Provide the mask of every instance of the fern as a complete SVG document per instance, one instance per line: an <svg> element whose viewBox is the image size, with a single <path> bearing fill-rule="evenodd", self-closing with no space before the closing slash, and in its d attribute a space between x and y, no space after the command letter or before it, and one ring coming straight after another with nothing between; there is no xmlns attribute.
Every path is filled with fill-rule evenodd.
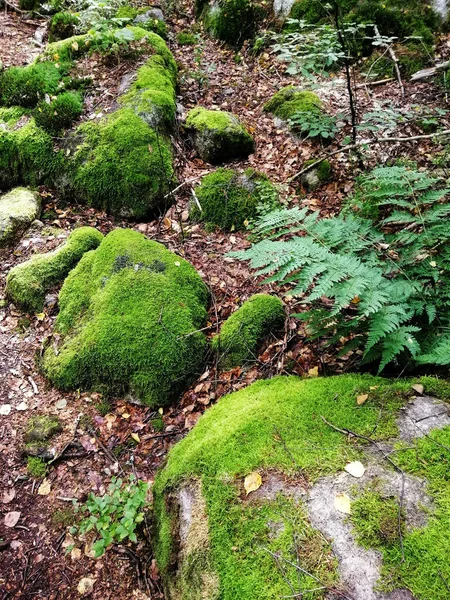
<svg viewBox="0 0 450 600"><path fill-rule="evenodd" d="M281 209L263 216L254 227L255 242L250 249L231 254L242 260L248 260L252 269L272 283L290 284L294 295L301 295L306 312L295 315L305 321L308 333L312 339L325 338L329 344L337 344L343 338L348 340L343 349L363 348L363 362L379 361L379 372L394 361L411 361L450 364L450 335L441 337L442 331L450 325L450 203L446 202L449 190L436 178L425 173L400 167L387 167L376 169L359 180L357 192L341 215L321 220L317 212L310 213L304 208Z"/></svg>

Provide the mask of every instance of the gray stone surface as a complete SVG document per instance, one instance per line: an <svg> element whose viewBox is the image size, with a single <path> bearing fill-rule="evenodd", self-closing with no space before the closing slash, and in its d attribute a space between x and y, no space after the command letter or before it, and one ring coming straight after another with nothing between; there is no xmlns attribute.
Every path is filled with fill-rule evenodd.
<svg viewBox="0 0 450 600"><path fill-rule="evenodd" d="M4 248L17 242L20 237L39 215L41 208L41 202L39 194L28 189L19 187L12 190L6 194L0 196L0 248Z"/></svg>

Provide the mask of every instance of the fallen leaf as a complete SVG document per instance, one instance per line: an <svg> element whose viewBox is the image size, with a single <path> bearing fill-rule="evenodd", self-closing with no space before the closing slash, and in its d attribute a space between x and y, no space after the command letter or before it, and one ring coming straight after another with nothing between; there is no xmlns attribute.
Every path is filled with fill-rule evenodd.
<svg viewBox="0 0 450 600"><path fill-rule="evenodd" d="M79 560L81 557L81 549L76 547L73 547L70 553L71 559L73 561Z"/></svg>
<svg viewBox="0 0 450 600"><path fill-rule="evenodd" d="M362 405L368 398L368 394L361 394L357 396L356 400L358 405Z"/></svg>
<svg viewBox="0 0 450 600"><path fill-rule="evenodd" d="M131 433L131 437L138 443L140 442L140 438L138 434L136 433Z"/></svg>
<svg viewBox="0 0 450 600"><path fill-rule="evenodd" d="M314 367L309 369L308 372L308 376L311 377L318 377L319 375L318 365Z"/></svg>
<svg viewBox="0 0 450 600"><path fill-rule="evenodd" d="M244 483L244 487L247 495L250 493L259 489L262 484L262 478L258 472L253 472L245 477Z"/></svg>
<svg viewBox="0 0 450 600"><path fill-rule="evenodd" d="M4 504L8 504L9 503L15 498L16 494L14 487L9 490L5 490L3 494L2 501Z"/></svg>
<svg viewBox="0 0 450 600"><path fill-rule="evenodd" d="M419 394L423 394L424 390L424 386L421 384L414 384L413 386L412 384L412 389L418 393Z"/></svg>
<svg viewBox="0 0 450 600"><path fill-rule="evenodd" d="M42 313L38 313L35 315L37 320L39 321L43 321L45 318L45 314L43 311Z"/></svg>
<svg viewBox="0 0 450 600"><path fill-rule="evenodd" d="M349 496L345 493L341 493L341 494L336 495L334 501L334 506L336 510L342 513L346 514L350 514L351 512L351 504Z"/></svg>
<svg viewBox="0 0 450 600"><path fill-rule="evenodd" d="M345 467L345 471L349 472L348 473L354 477L359 478L363 476L365 472L366 469L360 461L353 461L355 462L348 463Z"/></svg>
<svg viewBox="0 0 450 600"><path fill-rule="evenodd" d="M59 410L61 410L67 407L67 400L65 399L61 399L55 403L55 408Z"/></svg>
<svg viewBox="0 0 450 600"><path fill-rule="evenodd" d="M13 512L6 513L4 519L4 523L6 527L13 528L18 522L20 518L21 514L20 512L16 511L11 511Z"/></svg>
<svg viewBox="0 0 450 600"><path fill-rule="evenodd" d="M44 479L37 491L38 495L46 496L50 494L51 488L51 484L49 480L48 479Z"/></svg>
<svg viewBox="0 0 450 600"><path fill-rule="evenodd" d="M16 406L16 410L20 411L24 411L28 409L28 404L27 406L26 402L21 402Z"/></svg>
<svg viewBox="0 0 450 600"><path fill-rule="evenodd" d="M92 593L96 579L95 579L91 577L85 577L80 580L80 581L77 588L78 592L80 595L84 595Z"/></svg>
<svg viewBox="0 0 450 600"><path fill-rule="evenodd" d="M11 405L9 404L2 404L4 405L0 405L0 415L6 416L10 414L11 410Z"/></svg>

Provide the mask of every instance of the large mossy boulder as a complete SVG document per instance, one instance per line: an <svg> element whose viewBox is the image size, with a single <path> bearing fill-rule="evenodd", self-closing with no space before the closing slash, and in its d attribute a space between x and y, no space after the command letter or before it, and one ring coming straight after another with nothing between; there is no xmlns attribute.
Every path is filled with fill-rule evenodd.
<svg viewBox="0 0 450 600"><path fill-rule="evenodd" d="M375 440L401 439L402 423L406 424L408 412L427 405L432 413L446 408L429 398L411 399L411 383L358 375L308 379L281 377L259 382L223 398L205 413L191 432L170 451L166 465L156 478L153 489L155 513L155 551L167 599L188 598L194 600L277 600L319 587L314 598L328 598L335 589L356 600L407 598L422 600L442 600L447 597L446 582L450 576L448 520L450 513L448 482L449 455L450 427L433 431L413 444L399 441L402 452L389 453L390 460L400 465L404 475L392 469L383 455L374 451L374 446L352 436L347 431ZM362 462L363 472L355 476L343 470L356 460ZM403 529L403 561L398 521ZM397 505L403 488L403 509ZM376 589L382 579L383 593Z"/></svg>
<svg viewBox="0 0 450 600"><path fill-rule="evenodd" d="M321 101L317 95L310 91L303 91L293 86L288 86L280 90L268 101L263 105L263 110L274 115L284 121L288 120L295 114L299 112L320 112L322 105Z"/></svg>
<svg viewBox="0 0 450 600"><path fill-rule="evenodd" d="M202 107L197 107L189 111L186 120L186 127L192 136L194 145L199 155L203 160L212 164L217 164L240 158L245 158L254 151L254 142L252 137L236 116L223 111L208 110Z"/></svg>
<svg viewBox="0 0 450 600"><path fill-rule="evenodd" d="M270 4L256 0L217 0L209 4L202 2L197 2L197 8L202 14L203 21L206 29L214 38L224 41L234 47L241 47L244 41L253 37L257 31L258 27L266 16L271 12L270 8Z"/></svg>
<svg viewBox="0 0 450 600"><path fill-rule="evenodd" d="M205 322L208 297L207 288L196 271L190 264L161 245L130 229L117 229L107 235L97 249L86 254L65 281L59 296L60 311L54 327L61 339L57 351L52 346L46 349L43 362L44 372L52 383L62 389L103 389L114 395L128 393L131 400L153 406L160 406L177 397L203 369L206 339L200 330Z"/></svg>
<svg viewBox="0 0 450 600"><path fill-rule="evenodd" d="M258 352L263 341L282 330L285 320L285 314L283 304L278 297L267 294L256 294L244 302L241 307L230 316L223 324L219 334L212 341L212 349L218 353L218 363L222 370L244 365L249 362L255 362L258 357Z"/></svg>
<svg viewBox="0 0 450 600"><path fill-rule="evenodd" d="M28 189L24 188L15 188L8 193L0 196L0 249L14 244L35 219L39 217L41 206L41 200L39 194Z"/></svg>
<svg viewBox="0 0 450 600"><path fill-rule="evenodd" d="M41 312L44 306L45 296L53 287L64 280L72 268L74 268L85 253L96 248L104 237L97 229L90 227L81 227L74 230L69 236L66 241L55 250L44 254L36 254L26 261L11 269L6 280L6 295L21 309L28 312Z"/></svg>
<svg viewBox="0 0 450 600"><path fill-rule="evenodd" d="M221 168L205 176L195 191L198 203L192 204L191 217L196 220L204 222L210 229L218 227L226 231L240 230L245 228L249 221L256 217L258 210L269 210L279 206L278 191L265 175L250 168L241 173L234 170Z"/></svg>

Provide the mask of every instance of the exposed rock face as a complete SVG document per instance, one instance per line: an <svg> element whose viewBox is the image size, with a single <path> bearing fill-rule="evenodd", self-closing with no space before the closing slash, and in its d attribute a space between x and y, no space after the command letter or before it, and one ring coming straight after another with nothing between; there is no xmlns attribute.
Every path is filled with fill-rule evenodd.
<svg viewBox="0 0 450 600"><path fill-rule="evenodd" d="M36 218L38 218L41 210L41 202L39 194L31 191L25 188L16 188L6 194L0 196L0 248L4 248L15 243Z"/></svg>

